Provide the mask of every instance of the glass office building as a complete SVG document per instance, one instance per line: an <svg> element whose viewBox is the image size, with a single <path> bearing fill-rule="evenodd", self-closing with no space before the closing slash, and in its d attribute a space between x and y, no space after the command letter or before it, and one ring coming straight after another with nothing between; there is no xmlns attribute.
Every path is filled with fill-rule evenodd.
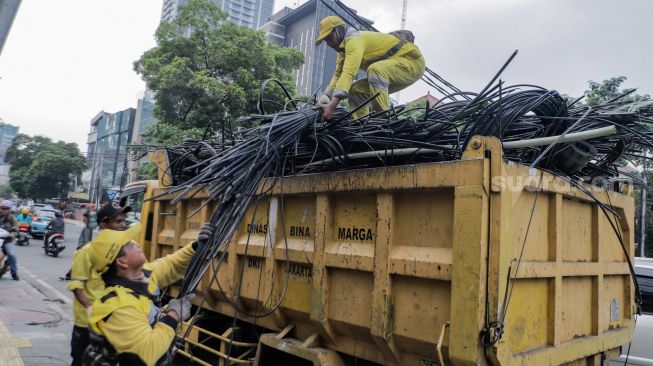
<svg viewBox="0 0 653 366"><path fill-rule="evenodd" d="M365 25L352 16L356 11L347 7L339 1L329 0L310 0L295 9L285 8L276 13L260 28L266 35L269 42L280 46L294 48L304 54L304 64L293 72L298 93L309 96L316 92L321 92L325 90L335 69L336 52L324 44L315 47L315 39L319 33L319 23L325 16L337 15L356 28L362 30L367 29ZM361 17L364 22L371 25L372 21Z"/></svg>
<svg viewBox="0 0 653 366"><path fill-rule="evenodd" d="M246 26L253 29L257 29L265 23L272 14L274 6L274 0L210 0L214 3L223 11L228 14L228 20L233 23L240 25ZM187 0L164 0L162 8L161 21L171 21L177 16L179 7L187 2Z"/></svg>
<svg viewBox="0 0 653 366"><path fill-rule="evenodd" d="M0 120L0 164L4 164L4 162L6 151L11 145L14 139L17 135L20 128L7 123L5 123L1 120Z"/></svg>
<svg viewBox="0 0 653 366"><path fill-rule="evenodd" d="M92 171L90 185L91 198L95 199L105 189L122 185L127 183L128 171L127 162L128 164L127 145L131 142L136 110L132 108L114 113L100 112L91 122L91 134L89 132L87 165Z"/></svg>

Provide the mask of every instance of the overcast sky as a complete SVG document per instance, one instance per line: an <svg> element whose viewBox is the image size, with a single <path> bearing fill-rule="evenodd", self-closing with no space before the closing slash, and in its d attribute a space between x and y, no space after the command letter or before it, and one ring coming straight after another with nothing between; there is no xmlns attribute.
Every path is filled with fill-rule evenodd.
<svg viewBox="0 0 653 366"><path fill-rule="evenodd" d="M653 94L653 21L653 0L501 0L408 0L407 28L414 32L417 44L425 56L427 66L461 89L477 91L484 86L513 51L519 49L519 54L502 77L509 84L536 84L578 97L586 89L588 80L600 81L610 77L622 75L629 78L624 87L638 87L641 94ZM153 34L160 19L161 0L23 0L9 37L0 58L0 117L6 122L20 126L20 133L39 134L79 144L84 152L90 119L100 111L114 112L136 105L145 85L132 70L132 63L146 50L154 46ZM362 15L374 21L380 31L400 29L402 0L343 0ZM430 88L419 82L401 93L401 103L425 94ZM295 0L276 0L275 10L302 2Z"/></svg>

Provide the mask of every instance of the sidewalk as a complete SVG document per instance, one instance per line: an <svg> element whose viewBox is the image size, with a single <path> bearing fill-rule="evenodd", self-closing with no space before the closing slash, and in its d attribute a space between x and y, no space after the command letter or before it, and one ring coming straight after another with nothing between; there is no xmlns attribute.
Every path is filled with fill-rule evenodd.
<svg viewBox="0 0 653 366"><path fill-rule="evenodd" d="M0 280L0 366L65 365L70 365L70 335L72 328L72 316L70 305L46 292L42 292L25 280L15 281L3 276Z"/></svg>

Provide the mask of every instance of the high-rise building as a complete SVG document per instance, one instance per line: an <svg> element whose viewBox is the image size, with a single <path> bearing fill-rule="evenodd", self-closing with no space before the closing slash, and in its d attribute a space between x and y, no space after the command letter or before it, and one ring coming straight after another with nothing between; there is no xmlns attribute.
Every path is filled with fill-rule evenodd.
<svg viewBox="0 0 653 366"><path fill-rule="evenodd" d="M128 171L127 163L128 159L127 145L131 143L133 132L136 109L129 108L115 113L99 112L91 121L91 128L87 144L88 145L87 166L91 171L89 186L92 201L98 202L104 190L123 185L127 183Z"/></svg>
<svg viewBox="0 0 653 366"><path fill-rule="evenodd" d="M21 0L0 0L0 54L2 50L5 43L17 12L21 2Z"/></svg>
<svg viewBox="0 0 653 366"><path fill-rule="evenodd" d="M131 144L142 144L142 135L145 131L146 127L157 123L158 121L154 116L155 103L154 92L146 90L142 98L138 100L134 123ZM143 157L137 160L129 159L128 164L129 177L128 181L130 182L138 180L138 167L147 161L147 157Z"/></svg>
<svg viewBox="0 0 653 366"><path fill-rule="evenodd" d="M19 127L3 122L0 118L0 164L4 164L5 162L4 160L7 148L10 147L18 133Z"/></svg>
<svg viewBox="0 0 653 366"><path fill-rule="evenodd" d="M4 122L0 118L0 184L5 184L9 183L9 174L10 166L4 162L6 150L10 147L18 133L19 127Z"/></svg>
<svg viewBox="0 0 653 366"><path fill-rule="evenodd" d="M253 29L257 29L266 22L272 14L274 6L274 0L210 0L214 3L223 11L228 14L228 20L233 23L249 27ZM177 16L179 7L189 1L187 0L164 0L162 8L161 21L171 21Z"/></svg>
<svg viewBox="0 0 653 366"><path fill-rule="evenodd" d="M285 8L271 16L268 22L259 29L265 33L269 42L277 45L296 49L304 54L304 64L294 72L297 92L304 95L311 95L316 92L320 92L325 90L335 69L336 52L325 45L315 46L315 40L319 32L319 23L325 16L336 15L342 18L349 24L358 29L367 29L366 25L371 25L372 21L355 15L356 11L345 6L341 1L327 0L310 0L295 9Z"/></svg>

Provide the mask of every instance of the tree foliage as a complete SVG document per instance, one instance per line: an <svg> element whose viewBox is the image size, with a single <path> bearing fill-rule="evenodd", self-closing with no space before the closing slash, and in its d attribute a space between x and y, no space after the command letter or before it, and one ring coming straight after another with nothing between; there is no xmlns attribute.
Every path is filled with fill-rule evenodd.
<svg viewBox="0 0 653 366"><path fill-rule="evenodd" d="M172 22L162 22L155 34L157 46L145 52L134 64L134 68L154 93L156 101L155 116L162 123L176 126L181 129L204 128L208 125L223 126L230 119L235 120L240 116L255 113L260 88L263 81L270 78L278 78L293 94L295 90L291 72L303 63L303 55L295 50L267 44L262 33L226 21L226 15L208 0L191 0L185 5L180 7L178 15ZM266 98L280 103L285 99L279 87L272 85ZM152 137L167 131L159 129L150 131Z"/></svg>
<svg viewBox="0 0 653 366"><path fill-rule="evenodd" d="M14 192L10 185L8 184L0 184L0 197L6 198L10 198L13 194Z"/></svg>
<svg viewBox="0 0 653 366"><path fill-rule="evenodd" d="M590 106L596 106L607 102L625 93L630 92L632 93L619 100L626 101L642 101L651 99L649 95L640 95L633 93L634 89L620 89L623 82L628 79L624 76L619 76L617 77L613 77L602 82L588 81L589 89L585 91L585 103Z"/></svg>
<svg viewBox="0 0 653 366"><path fill-rule="evenodd" d="M11 188L23 198L43 199L58 196L62 199L67 196L71 177L81 175L86 161L75 143L67 143L63 141L54 142L46 136L30 136L23 134L18 134L11 146L7 149L5 160L11 166L9 175Z"/></svg>
<svg viewBox="0 0 653 366"><path fill-rule="evenodd" d="M184 140L190 138L196 139L202 137L205 129L197 128L183 128L179 125L166 123L157 123L146 127L142 135L144 144L151 145L161 145L168 146L180 144Z"/></svg>

